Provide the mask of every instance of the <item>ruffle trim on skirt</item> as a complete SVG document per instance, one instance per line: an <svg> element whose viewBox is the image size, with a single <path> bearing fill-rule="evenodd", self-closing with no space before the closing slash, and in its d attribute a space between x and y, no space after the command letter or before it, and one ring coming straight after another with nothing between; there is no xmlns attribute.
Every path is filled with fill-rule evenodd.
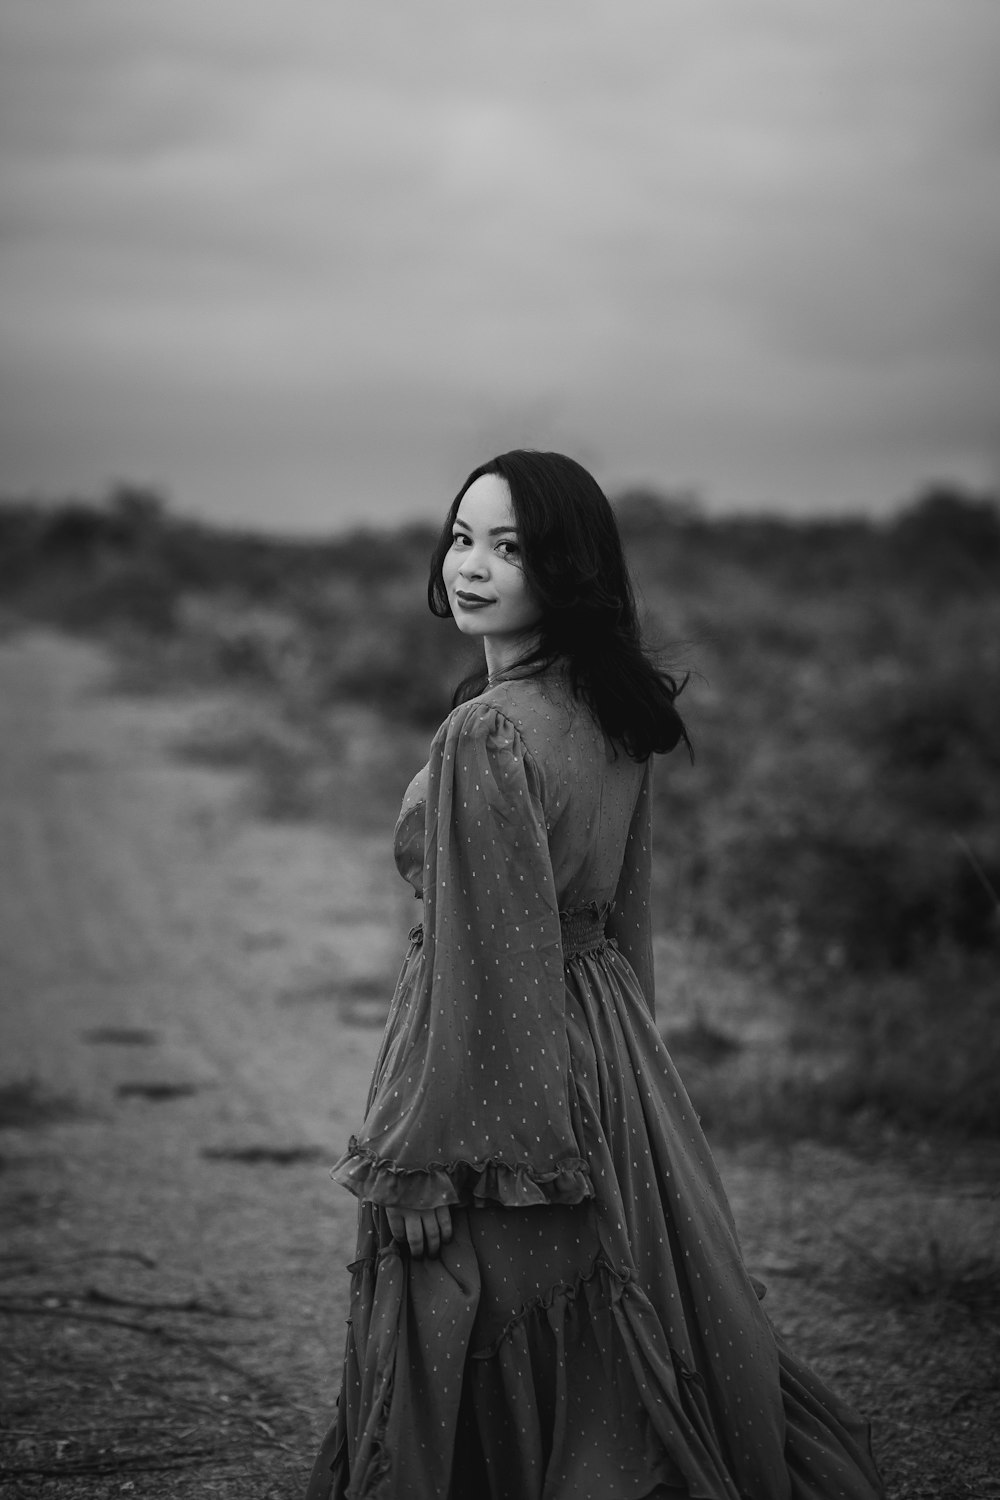
<svg viewBox="0 0 1000 1500"><path fill-rule="evenodd" d="M487 1345L470 1350L471 1359L488 1359L494 1356L517 1328L533 1316L550 1311L556 1303L565 1304L567 1308L580 1297L590 1295L596 1306L610 1306L614 1297L612 1286L624 1286L630 1278L629 1270L618 1272L604 1255L600 1254L594 1260L590 1267L572 1280L555 1284L544 1293L528 1301L505 1323L503 1327Z"/></svg>
<svg viewBox="0 0 1000 1500"><path fill-rule="evenodd" d="M510 1163L499 1160L431 1162L416 1169L379 1156L352 1137L347 1151L331 1170L332 1178L362 1200L397 1209L424 1210L440 1206L498 1204L512 1209L547 1204L574 1205L594 1196L588 1165L581 1157L566 1158L543 1172L526 1163Z"/></svg>

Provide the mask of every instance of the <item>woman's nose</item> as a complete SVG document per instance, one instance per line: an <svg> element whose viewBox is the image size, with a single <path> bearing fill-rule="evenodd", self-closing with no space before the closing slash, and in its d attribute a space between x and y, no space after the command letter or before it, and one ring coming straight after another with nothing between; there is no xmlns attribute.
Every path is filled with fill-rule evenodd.
<svg viewBox="0 0 1000 1500"><path fill-rule="evenodd" d="M469 578L480 578L485 576L487 570L485 562L481 555L474 551L469 551L463 560L460 571L463 576Z"/></svg>

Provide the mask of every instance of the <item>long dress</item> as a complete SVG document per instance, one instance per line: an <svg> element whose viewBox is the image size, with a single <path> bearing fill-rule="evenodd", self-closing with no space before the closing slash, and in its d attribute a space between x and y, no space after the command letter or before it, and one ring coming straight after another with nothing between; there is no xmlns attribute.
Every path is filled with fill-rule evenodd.
<svg viewBox="0 0 1000 1500"><path fill-rule="evenodd" d="M423 921L412 930L373 1076L365 1118L332 1175L361 1200L342 1385L336 1416L312 1472L308 1500L633 1500L653 1495L701 1500L870 1500L883 1494L864 1422L786 1351L759 1304L763 1290L744 1266L730 1209L703 1132L654 1023L650 910L650 768L615 749L558 671L499 682L451 713L433 741L429 763L407 790L395 833L396 866L422 898ZM427 1208L452 1204L454 1237L437 1258L415 1258L390 1235L385 1208Z"/></svg>

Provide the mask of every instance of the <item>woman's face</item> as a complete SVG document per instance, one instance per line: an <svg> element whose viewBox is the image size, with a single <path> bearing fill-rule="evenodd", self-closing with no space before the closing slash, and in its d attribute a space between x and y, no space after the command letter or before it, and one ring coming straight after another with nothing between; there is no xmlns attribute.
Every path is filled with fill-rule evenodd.
<svg viewBox="0 0 1000 1500"><path fill-rule="evenodd" d="M463 495L453 524L452 544L443 561L442 574L455 621L463 634L498 639L523 636L538 624L542 613L527 588L522 565L522 558L508 485L500 475L489 474L478 477Z"/></svg>

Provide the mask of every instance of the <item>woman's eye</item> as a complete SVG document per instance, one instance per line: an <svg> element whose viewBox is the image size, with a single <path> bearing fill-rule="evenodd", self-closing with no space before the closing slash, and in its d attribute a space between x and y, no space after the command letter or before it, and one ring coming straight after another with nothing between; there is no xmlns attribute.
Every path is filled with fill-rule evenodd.
<svg viewBox="0 0 1000 1500"><path fill-rule="evenodd" d="M458 546L467 543L469 539L466 534L455 532L453 535L452 542L453 546Z"/></svg>
<svg viewBox="0 0 1000 1500"><path fill-rule="evenodd" d="M512 540L505 540L498 543L497 549L504 558L517 557L520 553L520 549L517 542Z"/></svg>

